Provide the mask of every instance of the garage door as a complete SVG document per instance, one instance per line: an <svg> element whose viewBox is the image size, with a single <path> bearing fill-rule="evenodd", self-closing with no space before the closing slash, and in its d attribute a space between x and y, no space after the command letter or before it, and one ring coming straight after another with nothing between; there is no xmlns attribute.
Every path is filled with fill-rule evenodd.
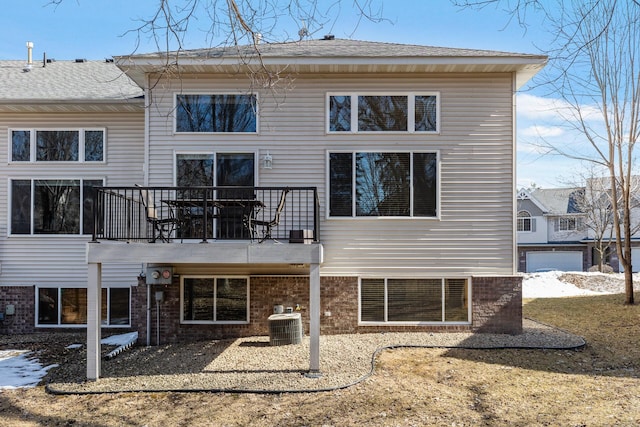
<svg viewBox="0 0 640 427"><path fill-rule="evenodd" d="M640 272L640 248L635 248L635 247L631 249L632 251L631 255L632 267L633 272ZM620 272L624 272L624 269L621 263L619 265Z"/></svg>
<svg viewBox="0 0 640 427"><path fill-rule="evenodd" d="M527 272L545 271L549 270L572 271L583 271L583 256L582 252L568 251L547 251L543 252L527 252Z"/></svg>

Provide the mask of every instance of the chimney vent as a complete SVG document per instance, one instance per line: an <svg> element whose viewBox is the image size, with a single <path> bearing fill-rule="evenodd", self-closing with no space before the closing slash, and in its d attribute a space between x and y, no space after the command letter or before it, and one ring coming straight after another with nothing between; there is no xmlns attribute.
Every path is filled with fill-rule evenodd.
<svg viewBox="0 0 640 427"><path fill-rule="evenodd" d="M23 71L27 72L31 70L33 67L33 57L32 59L33 43L29 41L26 44L28 55L27 63L25 69L24 67Z"/></svg>

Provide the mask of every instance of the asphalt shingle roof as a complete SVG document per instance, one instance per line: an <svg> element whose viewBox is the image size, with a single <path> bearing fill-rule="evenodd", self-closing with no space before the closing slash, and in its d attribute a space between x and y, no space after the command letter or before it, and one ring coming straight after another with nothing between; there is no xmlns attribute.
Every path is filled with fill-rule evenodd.
<svg viewBox="0 0 640 427"><path fill-rule="evenodd" d="M336 39L322 40L304 40L296 42L278 43L259 43L258 48L262 57L296 57L319 58L346 57L356 58L361 57L377 58L384 57L392 58L443 57L541 57L544 55L536 55L486 50L453 48L355 40L347 39ZM256 56L256 50L251 46L218 47L180 51L179 56L185 58L216 58L240 56ZM152 58L166 56L166 51L146 54L135 55L131 58ZM175 56L178 52L171 52L168 56Z"/></svg>
<svg viewBox="0 0 640 427"><path fill-rule="evenodd" d="M34 62L33 66L30 71L24 71L27 61L9 60L1 60L0 65L0 103L16 101L25 102L50 101L120 101L143 96L143 91L112 62L100 61L88 61L84 62L68 61L54 61L43 66L43 62Z"/></svg>

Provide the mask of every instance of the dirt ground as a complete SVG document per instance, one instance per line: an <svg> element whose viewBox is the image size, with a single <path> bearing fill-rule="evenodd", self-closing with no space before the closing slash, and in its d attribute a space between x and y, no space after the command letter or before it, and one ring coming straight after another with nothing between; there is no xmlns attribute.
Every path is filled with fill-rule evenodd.
<svg viewBox="0 0 640 427"><path fill-rule="evenodd" d="M597 296L530 300L524 304L524 315L586 337L588 345L580 350L474 350L452 349L402 349L385 351L378 358L374 375L358 385L334 392L282 394L142 393L58 396L47 394L44 387L0 392L0 426L198 426L202 425L231 426L429 426L633 426L640 425L640 306L624 306L622 295ZM57 360L70 368L73 363L61 343L41 355L49 362Z"/></svg>

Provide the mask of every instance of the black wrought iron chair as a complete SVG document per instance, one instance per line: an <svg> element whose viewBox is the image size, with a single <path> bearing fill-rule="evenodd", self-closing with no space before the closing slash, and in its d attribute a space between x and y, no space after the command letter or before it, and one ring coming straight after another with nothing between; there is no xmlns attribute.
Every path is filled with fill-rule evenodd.
<svg viewBox="0 0 640 427"><path fill-rule="evenodd" d="M286 188L281 193L279 202L274 213L274 217L270 220L258 220L249 216L247 219L249 229L251 233L252 240L256 238L256 227L263 227L262 237L259 240L260 243L267 239L272 239L272 229L280 224L280 218L281 214L284 209L287 195L290 191L290 189Z"/></svg>
<svg viewBox="0 0 640 427"><path fill-rule="evenodd" d="M172 209L167 209L168 217L160 218L158 214L158 210L155 204L153 191L135 184L135 186L140 188L140 199L143 205L147 222L151 227L151 237L149 238L149 242L154 243L158 238L164 242L168 242L172 239L172 234L177 228L179 221L175 216Z"/></svg>

